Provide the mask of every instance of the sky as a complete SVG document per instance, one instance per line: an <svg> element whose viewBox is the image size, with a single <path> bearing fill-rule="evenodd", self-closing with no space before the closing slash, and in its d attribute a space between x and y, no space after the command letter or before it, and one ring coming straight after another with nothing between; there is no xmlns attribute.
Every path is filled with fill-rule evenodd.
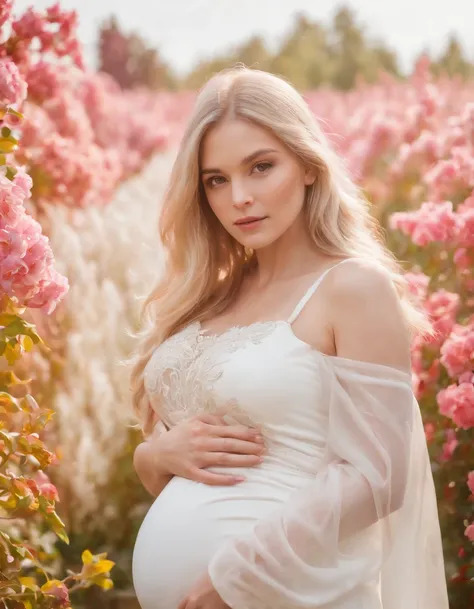
<svg viewBox="0 0 474 609"><path fill-rule="evenodd" d="M157 47L163 56L180 75L186 73L201 59L243 41L254 34L262 35L272 51L277 46L291 26L295 14L301 12L324 23L330 20L341 3L334 0L98 0L59 0L64 9L77 9L80 21L79 36L84 45L87 64L95 67L97 33L100 23L114 13L126 33L137 32L152 46ZM472 33L474 18L474 0L345 0L344 5L353 9L359 21L370 35L383 41L398 52L403 70L409 68L413 59L425 48L438 53L445 45L451 33L457 34L470 58L474 60L474 40ZM39 10L52 4L54 0L15 0L16 12L31 5Z"/></svg>

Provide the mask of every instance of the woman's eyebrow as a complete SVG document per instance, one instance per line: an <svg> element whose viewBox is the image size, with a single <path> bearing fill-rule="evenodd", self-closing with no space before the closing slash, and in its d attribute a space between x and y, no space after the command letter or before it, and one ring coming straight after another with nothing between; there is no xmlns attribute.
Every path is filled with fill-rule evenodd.
<svg viewBox="0 0 474 609"><path fill-rule="evenodd" d="M248 164L256 158L261 155L271 153L271 152L275 153L279 152L277 150L270 148L260 149L255 151L247 156L241 161L241 165L245 165ZM212 173L220 173L221 170L217 168L207 168L202 170L201 171L201 175Z"/></svg>

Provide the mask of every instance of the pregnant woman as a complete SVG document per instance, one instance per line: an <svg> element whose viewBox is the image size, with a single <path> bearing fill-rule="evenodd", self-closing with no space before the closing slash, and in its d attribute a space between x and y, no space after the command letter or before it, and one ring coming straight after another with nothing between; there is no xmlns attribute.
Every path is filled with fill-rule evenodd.
<svg viewBox="0 0 474 609"><path fill-rule="evenodd" d="M160 235L166 254L166 272L145 303L150 322L138 350L132 373L133 400L147 439L134 454L137 471L148 489L157 496L140 529L134 551L133 578L142 609L448 609L448 604L435 493L420 412L411 388L410 334L430 331L428 323L409 298L401 270L381 242L362 195L353 184L302 97L289 84L272 74L240 67L214 76L199 94L172 171L160 221Z"/></svg>

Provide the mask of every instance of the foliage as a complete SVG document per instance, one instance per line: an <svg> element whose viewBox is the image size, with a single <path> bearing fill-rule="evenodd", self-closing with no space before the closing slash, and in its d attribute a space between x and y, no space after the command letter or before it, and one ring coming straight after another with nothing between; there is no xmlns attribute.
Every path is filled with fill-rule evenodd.
<svg viewBox="0 0 474 609"><path fill-rule="evenodd" d="M150 48L138 34L127 35L122 31L116 18L112 17L101 26L99 50L101 70L112 75L123 88L146 87L155 90L196 90L214 73L239 63L276 73L288 79L301 90L311 90L322 86L345 90L349 90L362 80L369 83L376 82L382 71L402 79L402 73L396 51L387 46L385 42L373 36L363 27L353 11L343 5L335 11L331 20L328 24L311 19L304 14L297 14L283 39L274 52L270 51L263 37L253 34L247 39L235 46L215 51L210 57L200 60L184 77L179 78L155 49ZM451 36L438 57L431 56L430 70L437 76L458 76L463 79L471 78L474 73L474 63L467 57L463 48L455 36Z"/></svg>
<svg viewBox="0 0 474 609"><path fill-rule="evenodd" d="M151 90L172 89L176 88L176 79L164 61L160 58L158 50L148 47L142 38L136 34L126 35L121 32L116 18L112 17L101 25L99 37L99 67L100 71L110 74L123 89L130 89L143 86Z"/></svg>
<svg viewBox="0 0 474 609"><path fill-rule="evenodd" d="M27 86L22 74L31 40L39 37L40 51L54 49L59 53L75 53L75 41L67 35L69 17L53 6L41 20L31 13L12 22L12 35L1 44L2 58L0 62L0 161L0 392L0 566L2 577L0 588L0 606L9 609L53 609L70 607L69 593L96 585L108 590L113 584L108 574L114 565L104 554L94 556L87 550L82 554L83 568L78 572L71 571L62 579L56 578L56 555L50 539L51 533L67 544L68 540L64 525L56 511L58 492L44 470L56 461L56 455L47 448L44 439L45 429L53 415L52 411L39 405L29 392L30 380L18 378L13 367L24 355L43 342L34 326L25 319L26 307L39 309L46 314L52 313L68 291L68 281L55 270L51 248L38 223L26 210L25 205L31 194L32 180L23 167L16 165L20 129L23 116L20 110L26 98ZM0 22L3 27L11 17L11 3L3 2L0 6ZM47 36L51 22L59 27L54 35Z"/></svg>

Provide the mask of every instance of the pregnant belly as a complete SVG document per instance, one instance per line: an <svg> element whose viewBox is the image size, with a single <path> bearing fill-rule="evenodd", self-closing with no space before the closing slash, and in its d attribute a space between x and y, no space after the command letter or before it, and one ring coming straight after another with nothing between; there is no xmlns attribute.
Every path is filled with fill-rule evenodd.
<svg viewBox="0 0 474 609"><path fill-rule="evenodd" d="M288 480L281 476L276 480L272 480L262 471L254 471L252 477L234 487L209 486L178 477L173 478L151 507L143 522L135 544L133 560L133 574L134 586L142 609L175 609L197 579L204 574L211 558L220 545L233 536L244 534L251 529L255 522L281 506L301 482L294 474Z"/></svg>

